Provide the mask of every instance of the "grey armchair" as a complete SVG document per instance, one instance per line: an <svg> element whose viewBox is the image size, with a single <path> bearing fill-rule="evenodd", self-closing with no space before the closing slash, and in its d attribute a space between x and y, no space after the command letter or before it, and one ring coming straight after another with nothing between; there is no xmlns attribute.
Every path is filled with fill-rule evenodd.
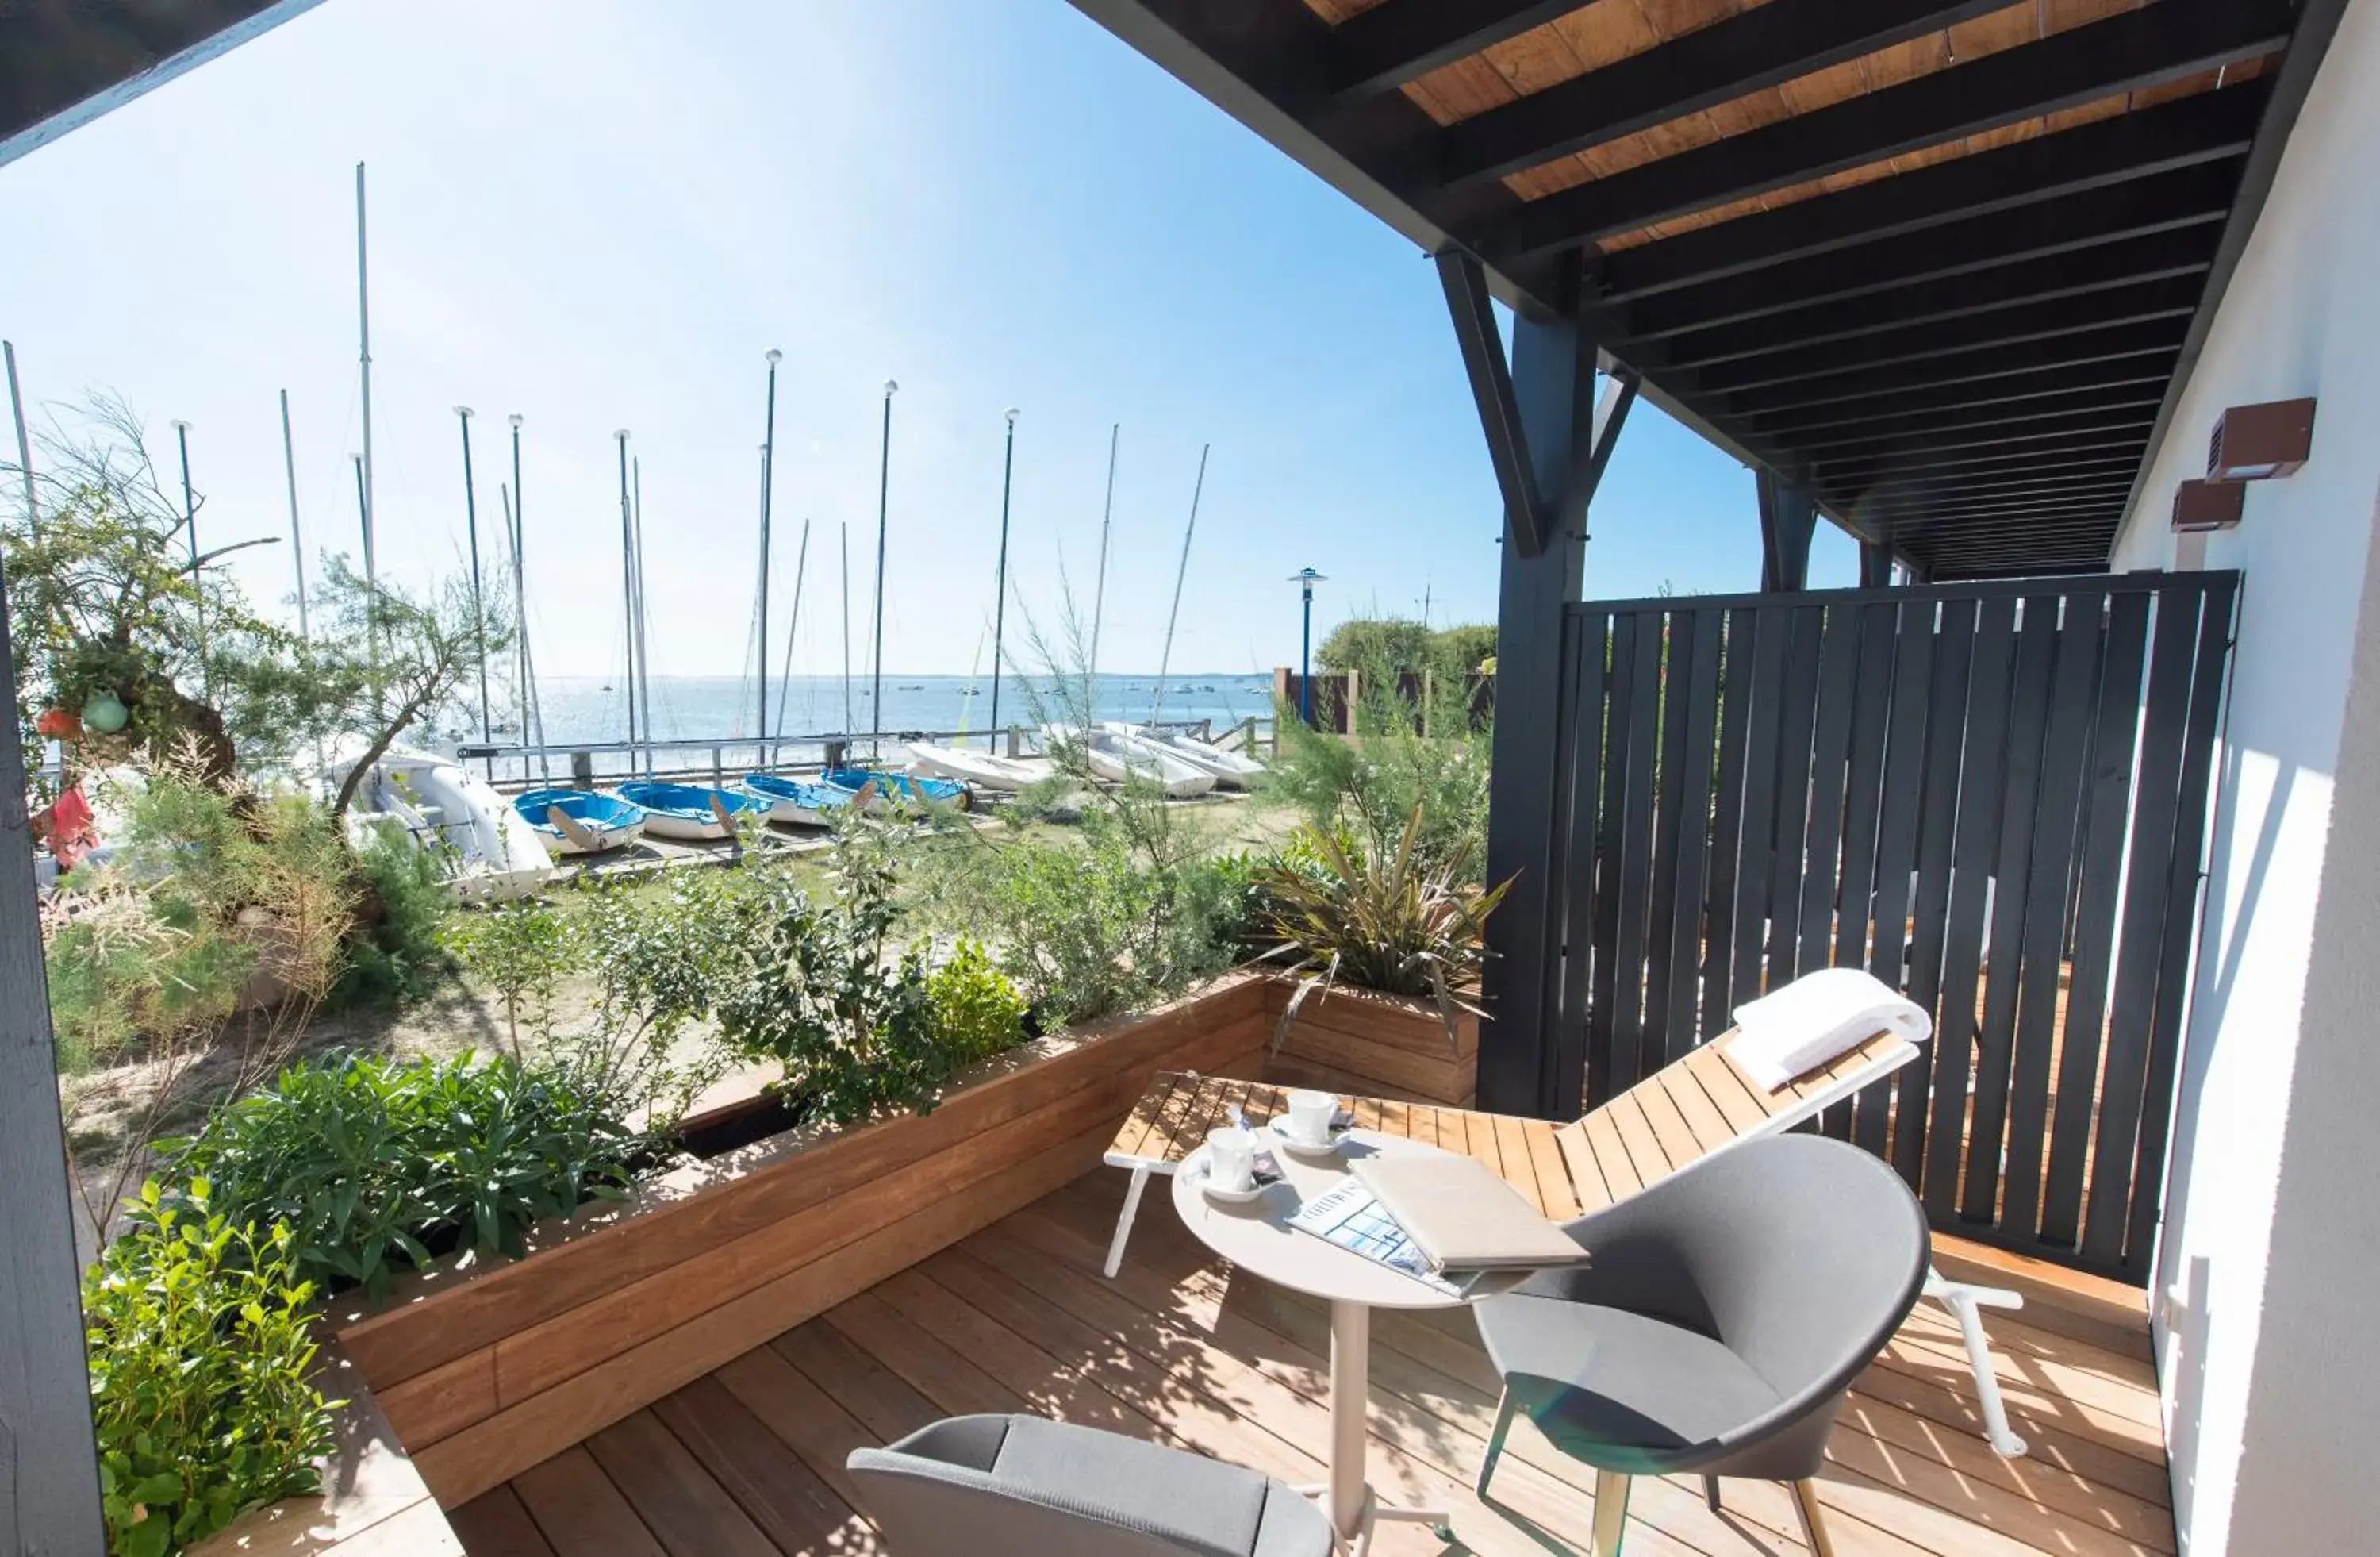
<svg viewBox="0 0 2380 1557"><path fill-rule="evenodd" d="M1482 1336L1506 1388L1477 1484L1482 1499L1514 1416L1524 1412L1557 1448L1596 1469L1594 1557L1618 1557L1631 1478L1699 1472L1715 1508L1721 1476L1789 1480L1814 1552L1831 1552L1812 1486L1846 1387L1880 1352L1920 1295L1929 1253L1926 1222L1912 1197L1889 1167L1848 1145L1802 1134L1753 1140L1699 1162L1617 1206L1568 1223L1566 1230L1593 1254L1588 1266L1543 1273L1475 1308Z"/></svg>
<svg viewBox="0 0 2380 1557"><path fill-rule="evenodd" d="M883 1449L856 1449L846 1461L863 1502L895 1557L1327 1557L1334 1543L1329 1522L1315 1502L1259 1473L1162 1446L1028 1416L983 1415L954 1417L932 1424Z"/></svg>

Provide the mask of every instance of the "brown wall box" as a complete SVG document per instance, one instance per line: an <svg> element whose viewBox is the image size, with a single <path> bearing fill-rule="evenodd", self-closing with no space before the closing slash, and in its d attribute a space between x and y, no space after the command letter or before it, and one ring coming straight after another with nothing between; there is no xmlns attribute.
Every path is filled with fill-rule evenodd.
<svg viewBox="0 0 2380 1557"><path fill-rule="evenodd" d="M2297 471L2309 456L2316 401L2306 398L2229 407L2217 419L2210 442L2207 475L2210 480L2232 482L2285 477Z"/></svg>
<svg viewBox="0 0 2380 1557"><path fill-rule="evenodd" d="M2170 523L2173 531L2184 533L2232 529L2240 523L2243 511L2244 486L2233 481L2185 480L2177 488Z"/></svg>

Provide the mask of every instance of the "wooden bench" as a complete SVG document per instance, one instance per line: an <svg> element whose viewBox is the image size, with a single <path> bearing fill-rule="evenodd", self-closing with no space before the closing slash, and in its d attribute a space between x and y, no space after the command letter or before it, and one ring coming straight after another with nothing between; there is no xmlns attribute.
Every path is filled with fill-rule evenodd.
<svg viewBox="0 0 2380 1557"><path fill-rule="evenodd" d="M1761 1088L1729 1055L1732 1032L1710 1041L1570 1124L1361 1097L1345 1098L1359 1127L1419 1139L1477 1158L1496 1171L1550 1219L1562 1222L1609 1206L1709 1155L1803 1124L1920 1057L1921 1048L1896 1034L1882 1031L1829 1063L1774 1089ZM1108 1252L1106 1274L1116 1276L1148 1177L1170 1174L1236 1108L1251 1125L1286 1113L1286 1088L1188 1072L1159 1073L1120 1128L1102 1160L1132 1174ZM1987 1441L2001 1455L2022 1455L2026 1445L2008 1426L1977 1309L2022 1307L2018 1292L1954 1283L1930 1271L1925 1291L1958 1318L1976 1384Z"/></svg>

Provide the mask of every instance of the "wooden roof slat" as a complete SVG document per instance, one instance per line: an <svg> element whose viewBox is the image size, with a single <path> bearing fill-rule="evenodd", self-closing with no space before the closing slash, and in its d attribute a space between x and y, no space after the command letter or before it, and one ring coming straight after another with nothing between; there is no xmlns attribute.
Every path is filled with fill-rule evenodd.
<svg viewBox="0 0 2380 1557"><path fill-rule="evenodd" d="M2138 181L1786 263L1646 300L1631 310L1632 340L1656 339L1758 321L1772 337L1793 329L1794 319L1771 319L1841 299L1860 299L1864 312L1838 309L1840 319L1892 319L1906 324L2023 298L2074 292L2110 276L2102 261L2123 266L2113 274L2137 275L2207 263L2240 175L2236 160L2177 170ZM1680 366L1724 353L1761 332L1739 328L1714 348L1691 339L1672 342L1672 363ZM2134 239L2155 239L2110 255L2096 251ZM1907 290L1922 283L1943 283L1912 301Z"/></svg>
<svg viewBox="0 0 2380 1557"><path fill-rule="evenodd" d="M1462 6L1449 6L1440 0L1385 0L1347 18L1334 29L1322 71L1330 102L1338 103L1397 87L1433 70L1535 30L1576 8L1579 0L1475 0Z"/></svg>
<svg viewBox="0 0 2380 1557"><path fill-rule="evenodd" d="M1742 419L1748 431L1755 436L1791 438L1823 428L1861 424L1877 416L1943 410L1990 413L1993 409L2034 402L2052 402L2083 390L2131 385L2161 386L2168 376L2153 364L2143 367L2120 359L2110 363L2092 364L1987 386L1979 392L1966 385L1909 392L1890 404L1866 407L1856 403L1807 412L1777 411ZM1789 419L1790 424L1775 425L1770 419Z"/></svg>
<svg viewBox="0 0 2380 1557"><path fill-rule="evenodd" d="M1674 215L1985 130L2019 119L2268 52L2287 40L2291 9L2283 0L2164 0L2149 10L2113 17L1647 164L1525 203L1465 235L1477 249L1507 261L1567 248Z"/></svg>
<svg viewBox="0 0 2380 1557"><path fill-rule="evenodd" d="M2029 407L1994 419L1908 423L1884 420L1868 430L1840 430L1828 434L1796 439L1793 445L1799 456L1818 465L1876 447L1922 446L1930 453L2028 440L2045 433L2147 420L2161 396L2130 386L2115 391L2094 392L2094 399L2048 410Z"/></svg>
<svg viewBox="0 0 2380 1557"><path fill-rule="evenodd" d="M1945 338L1949 333L1937 326L1916 327L1934 335L1904 345L1889 338L1860 359L1846 348L1806 361L1779 362L1742 381L1696 386L1705 392L1725 392L1721 407L1740 413L1779 405L1822 405L1837 398L1857 398L1890 390L1973 381L2067 364L2082 364L2148 353L2169 353L2177 347L2181 334L2166 320L2057 330L2025 338Z"/></svg>
<svg viewBox="0 0 2380 1557"><path fill-rule="evenodd" d="M2069 392L2053 399L2036 402L2010 402L1870 419L1864 425L1848 424L1819 432L1800 431L1792 437L1792 447L1804 457L1814 457L1844 448L1906 435L1961 434L1974 430L2004 430L2081 412L2154 407L2162 396L2161 382L2122 383Z"/></svg>
<svg viewBox="0 0 2380 1557"><path fill-rule="evenodd" d="M1774 0L1765 5L1452 124L1441 136L1439 161L1440 180L1451 186L1501 177L1656 127L1689 114L1718 107L2006 4L2006 0Z"/></svg>
<svg viewBox="0 0 2380 1557"><path fill-rule="evenodd" d="M2137 315L2140 290L2162 284L2185 284L2194 303L2216 238L2211 222L2188 230L2144 235L2072 252L2036 257L1979 273L1959 272L1880 292L1866 292L1801 307L1780 316L1761 316L1673 336L1669 348L1672 369L1709 368L1731 361L1881 335L1910 326L1989 314L1993 322L2011 323L2010 310L2088 295L2114 320ZM1845 419L1846 413L1818 411L1792 420L1818 427Z"/></svg>

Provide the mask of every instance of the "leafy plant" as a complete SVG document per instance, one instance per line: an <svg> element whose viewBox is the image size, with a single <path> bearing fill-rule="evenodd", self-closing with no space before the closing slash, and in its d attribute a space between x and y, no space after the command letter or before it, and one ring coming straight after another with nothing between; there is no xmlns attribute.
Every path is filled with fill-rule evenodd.
<svg viewBox="0 0 2380 1557"><path fill-rule="evenodd" d="M568 1214L589 1198L617 1198L644 1146L621 1119L563 1077L504 1057L480 1064L469 1057L402 1064L364 1056L292 1065L270 1088L218 1110L195 1137L159 1143L175 1180L211 1182L215 1209L235 1219L285 1225L298 1272L324 1284L356 1283L380 1301L397 1268L425 1266L443 1247L464 1247L485 1258L523 1254L526 1229L540 1219ZM133 1210L136 1223L154 1221L156 1210L145 1202ZM185 1216L188 1209L169 1194L164 1208Z"/></svg>
<svg viewBox="0 0 2380 1557"><path fill-rule="evenodd" d="M937 1041L922 953L914 951L887 965L898 912L895 900L899 873L887 824L861 816L841 822L828 870L835 899L822 906L789 883L773 892L741 977L730 980L715 1009L726 1040L741 1053L783 1064L782 1095L797 1117L851 1124L895 1108L930 1109L935 1089L952 1069L952 1058Z"/></svg>
<svg viewBox="0 0 2380 1557"><path fill-rule="evenodd" d="M999 969L984 948L971 938L959 938L950 957L927 977L926 991L931 1028L936 1042L955 1064L997 1054L1023 1040L1026 1004L1012 981Z"/></svg>
<svg viewBox="0 0 2380 1557"><path fill-rule="evenodd" d="M533 1041L549 1040L552 1033L553 1000L560 980L571 964L572 942L564 915L540 899L529 899L455 915L441 932L441 943L475 979L493 991L504 1006L508 1047L516 1058L522 1056L521 1026L526 1017Z"/></svg>
<svg viewBox="0 0 2380 1557"><path fill-rule="evenodd" d="M1417 847L1424 817L1416 807L1393 849L1383 852L1330 833L1304 833L1298 842L1313 862L1293 858L1265 869L1260 877L1270 896L1270 928L1279 943L1269 955L1287 960L1299 980L1275 1032L1276 1049L1309 996L1341 980L1389 994L1431 998L1452 1041L1457 1009L1478 1010L1464 995L1475 984L1484 960L1484 922L1503 897L1509 882L1485 890L1468 883L1466 858L1427 860Z"/></svg>
<svg viewBox="0 0 2380 1557"><path fill-rule="evenodd" d="M91 1224L103 1237L157 1126L187 1104L200 1077L236 1094L283 1064L342 969L357 896L346 845L322 809L298 795L265 796L207 781L201 755L157 767L121 791L126 818L115 859L104 869L83 868L44 906L45 950L54 1015L67 1065L140 1058L148 1089L119 1134L110 1171L79 1176ZM67 1089L69 1129L86 1125L95 1091ZM234 1020L244 1001L256 1008Z"/></svg>
<svg viewBox="0 0 2380 1557"><path fill-rule="evenodd" d="M315 1489L320 1477L314 1462L333 1446L332 1407L308 1380L316 1351L309 1326L313 1287L297 1275L289 1229L235 1220L217 1205L211 1185L201 1177L169 1199L152 1180L141 1190L142 1230L112 1245L85 1277L83 1296L95 1435L109 1551L117 1557L162 1557L220 1530L248 1510Z"/></svg>
<svg viewBox="0 0 2380 1557"><path fill-rule="evenodd" d="M354 853L355 870L362 890L361 926L350 948L349 964L334 992L341 1003L374 1003L415 999L428 992L453 964L444 931L457 911L444 859L399 827L372 828L367 842Z"/></svg>

